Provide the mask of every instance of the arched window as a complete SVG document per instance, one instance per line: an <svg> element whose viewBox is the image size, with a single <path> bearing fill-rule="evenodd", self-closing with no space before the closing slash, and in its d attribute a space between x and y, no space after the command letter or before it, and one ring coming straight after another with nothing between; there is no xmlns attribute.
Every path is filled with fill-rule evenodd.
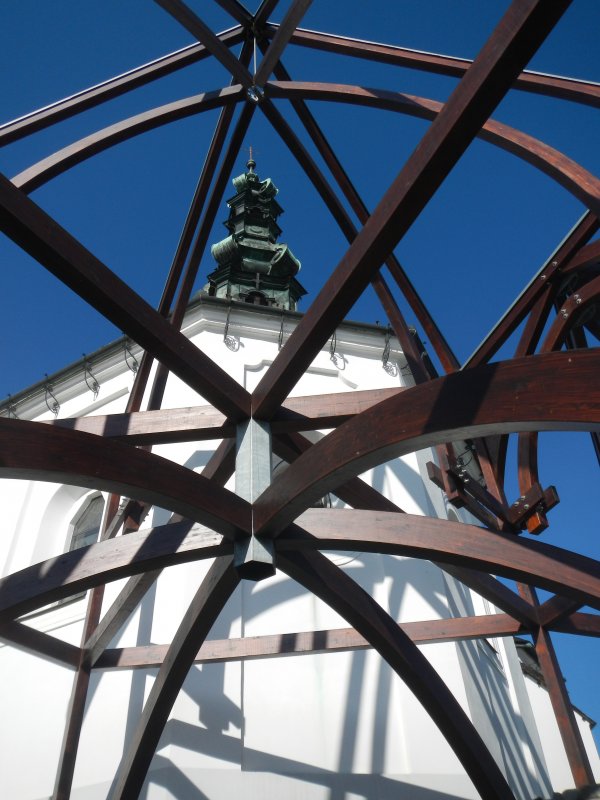
<svg viewBox="0 0 600 800"><path fill-rule="evenodd" d="M68 546L68 550L72 551L96 542L99 536L104 508L104 499L102 495L96 494L87 500L72 521L71 533Z"/></svg>
<svg viewBox="0 0 600 800"><path fill-rule="evenodd" d="M98 493L86 497L70 522L67 540L64 547L65 551L72 551L94 543L98 541L105 504L104 497ZM85 597L86 592L79 592L45 606L26 615L22 618L30 618L68 605ZM66 521L62 515L62 527Z"/></svg>
<svg viewBox="0 0 600 800"><path fill-rule="evenodd" d="M259 305L266 306L270 305L267 297L263 292L256 290L252 290L244 297L244 302Z"/></svg>

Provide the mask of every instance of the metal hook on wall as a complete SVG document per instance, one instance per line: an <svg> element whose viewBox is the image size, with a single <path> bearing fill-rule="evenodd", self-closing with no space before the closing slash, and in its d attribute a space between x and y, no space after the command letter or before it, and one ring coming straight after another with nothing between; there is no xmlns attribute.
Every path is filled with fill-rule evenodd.
<svg viewBox="0 0 600 800"><path fill-rule="evenodd" d="M8 400L6 410L7 408L7 417L10 419L19 419L16 408L16 405L12 402L12 398L10 394L8 394Z"/></svg>
<svg viewBox="0 0 600 800"><path fill-rule="evenodd" d="M136 358L132 352L130 346L129 340L124 341L124 354L125 362L127 366L134 375L136 375L139 368L139 364Z"/></svg>
<svg viewBox="0 0 600 800"><path fill-rule="evenodd" d="M330 345L329 349L330 355L330 360L335 362L336 360L337 333L335 330L330 341Z"/></svg>
<svg viewBox="0 0 600 800"><path fill-rule="evenodd" d="M60 404L53 392L53 388L52 384L48 381L48 377L47 372L45 375L46 381L44 385L45 397L45 401L48 408L56 417L60 410Z"/></svg>
<svg viewBox="0 0 600 800"><path fill-rule="evenodd" d="M224 330L223 339L224 342L227 343L229 329L230 321L231 309L231 305L229 305L227 313L226 321Z"/></svg>
<svg viewBox="0 0 600 800"><path fill-rule="evenodd" d="M90 362L87 359L85 353L82 354L84 361L84 377L86 384L89 389L93 394L94 400L98 397L100 386L92 371Z"/></svg>
<svg viewBox="0 0 600 800"><path fill-rule="evenodd" d="M390 354L391 348L391 329L389 325L386 330L383 353L382 354L382 363L385 368L389 361Z"/></svg>

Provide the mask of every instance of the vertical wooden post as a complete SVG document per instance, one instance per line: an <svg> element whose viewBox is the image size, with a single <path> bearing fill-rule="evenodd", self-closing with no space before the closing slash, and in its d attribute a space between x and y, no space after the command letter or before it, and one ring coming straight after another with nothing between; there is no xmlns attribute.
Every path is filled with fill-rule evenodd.
<svg viewBox="0 0 600 800"><path fill-rule="evenodd" d="M559 730L576 787L580 788L593 784L595 780L572 706L549 633L545 627L540 626L534 634L535 650L556 718ZM535 606L539 606L536 589L519 583L519 592L523 598Z"/></svg>

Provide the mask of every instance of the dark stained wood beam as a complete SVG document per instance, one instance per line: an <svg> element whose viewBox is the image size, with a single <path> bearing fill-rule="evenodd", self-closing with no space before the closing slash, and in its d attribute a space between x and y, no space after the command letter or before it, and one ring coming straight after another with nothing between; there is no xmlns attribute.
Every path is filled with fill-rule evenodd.
<svg viewBox="0 0 600 800"><path fill-rule="evenodd" d="M43 422L52 426L91 433L109 438L121 439L135 445L210 440L235 436L235 425L211 406L199 406L177 409L167 409L141 412L56 419ZM274 433L284 433L336 427L352 417L384 399L400 393L405 389L399 388L379 389L292 398L288 398L271 426Z"/></svg>
<svg viewBox="0 0 600 800"><path fill-rule="evenodd" d="M239 530L249 531L251 506L238 496L193 471L161 457L116 441L105 439L85 433L57 428L34 422L0 418L0 477L9 476L15 478L59 482L111 491L181 513L185 518L195 520L232 539Z"/></svg>
<svg viewBox="0 0 600 800"><path fill-rule="evenodd" d="M263 103L262 108L268 118L308 176L349 242L353 241L357 233L356 227L316 164L291 127L270 103ZM316 147L360 221L365 223L369 215L367 209L306 105L300 98L292 99L292 105ZM420 353L416 352L414 340L390 290L380 272L373 276L371 283L398 338L415 380L419 382L425 379ZM416 308L419 319L423 318L426 328L431 335L435 346L440 348L442 361L450 366L452 360L447 345L421 301L393 254L385 261L405 283L405 288L412 307ZM285 69L280 63L274 67L277 77L289 78Z"/></svg>
<svg viewBox="0 0 600 800"><path fill-rule="evenodd" d="M539 627L534 633L535 650L554 712L573 778L577 788L583 788L595 783L595 779L564 680L549 633L544 627ZM527 601L537 605L538 601L536 591L527 585L519 584L519 591Z"/></svg>
<svg viewBox="0 0 600 800"><path fill-rule="evenodd" d="M562 302L555 319L547 331L541 347L541 352L547 352L560 348L575 324L588 307L595 303L600 296L600 275L579 288Z"/></svg>
<svg viewBox="0 0 600 800"><path fill-rule="evenodd" d="M200 525L191 526L187 520L178 523L152 528L101 542L65 553L24 569L0 579L0 619L3 623L55 601L117 579L188 561L212 558L232 552L232 543L223 540L221 536Z"/></svg>
<svg viewBox="0 0 600 800"><path fill-rule="evenodd" d="M558 288L552 283L546 283L545 287L530 312L526 322L514 355L520 357L533 354L536 350L544 328L553 305L554 299Z"/></svg>
<svg viewBox="0 0 600 800"><path fill-rule="evenodd" d="M4 177L0 175L0 206L2 210L2 229L14 241L83 299L166 365L185 382L232 419L239 419L249 412L249 395L243 388L180 333L174 330L165 319L38 206L17 189Z"/></svg>
<svg viewBox="0 0 600 800"><path fill-rule="evenodd" d="M269 77L280 58L285 48L304 15L312 3L312 0L293 0L286 13L281 23L278 27L267 50L254 75L254 83L261 88Z"/></svg>
<svg viewBox="0 0 600 800"><path fill-rule="evenodd" d="M172 324L178 328L181 327L202 257L219 208L222 203L225 190L255 110L254 105L248 104L243 107L236 124L212 187L201 222L196 233L186 269L173 311ZM217 167L219 153L215 151L209 166L209 176L213 177ZM233 421L238 418L234 414Z"/></svg>
<svg viewBox="0 0 600 800"><path fill-rule="evenodd" d="M297 515L336 485L378 464L407 453L445 442L495 434L532 430L597 430L600 426L600 389L597 378L600 367L600 350L580 350L567 353L550 353L486 365L446 376L408 389L400 395L382 402L345 423L308 450L269 486L254 504L254 524L257 535L274 534L293 521Z"/></svg>
<svg viewBox="0 0 600 800"><path fill-rule="evenodd" d="M0 639L33 654L76 669L81 661L82 649L56 637L35 629L21 622L14 621L0 625Z"/></svg>
<svg viewBox="0 0 600 800"><path fill-rule="evenodd" d="M253 109L246 107L238 119L225 154L219 173L212 190L209 195L210 186L213 181L234 113L233 105L221 110L201 173L191 206L170 272L173 277L172 292L160 299L168 313L178 286L177 296L170 317L170 324L180 332L189 302L201 259L204 252L208 230L212 230L217 206L222 199L226 177L231 171L234 155L238 152L253 114ZM159 409L162 403L169 373L167 365L158 363L147 405L148 410ZM240 62L245 65L251 54L249 43L245 42L240 55ZM200 216L208 198L208 202L199 228Z"/></svg>
<svg viewBox="0 0 600 800"><path fill-rule="evenodd" d="M581 612L577 612L572 614L567 618L551 624L551 626L554 631L561 633L568 633L596 637L600 637L600 615Z"/></svg>
<svg viewBox="0 0 600 800"><path fill-rule="evenodd" d="M66 719L60 751L52 800L70 800L72 785L91 677L89 666L82 657L75 673L68 705ZM130 503L126 503L124 509L119 508L119 495L111 494L108 500L106 513L100 533L100 541L106 541L115 535L117 530L126 519L126 510ZM98 622L101 613L105 586L101 585L94 588L88 596L81 640L83 644Z"/></svg>
<svg viewBox="0 0 600 800"><path fill-rule="evenodd" d="M600 240L596 240L584 246L565 264L561 270L561 274L567 274L581 270L600 263Z"/></svg>
<svg viewBox="0 0 600 800"><path fill-rule="evenodd" d="M438 567L486 599L527 628L537 624L537 609L532 605L521 598L518 593L510 589L506 585L487 573L471 569L464 566L458 567L446 563L434 562Z"/></svg>
<svg viewBox="0 0 600 800"><path fill-rule="evenodd" d="M245 98L243 87L237 85L180 100L147 111L109 126L77 141L35 163L13 178L13 184L28 192L39 187L51 179L94 155L140 134L185 117L223 106L229 106ZM597 179L581 166L550 146L522 132L493 120L488 120L477 134L480 138L514 155L542 171L591 208L598 205ZM266 98L289 98L294 105L304 100L334 101L390 110L428 120L434 119L443 107L442 103L426 98L411 96L385 90L339 84L286 81L276 81L265 84ZM424 312L415 298L415 291L396 261L391 270L398 280L420 319Z"/></svg>
<svg viewBox="0 0 600 800"><path fill-rule="evenodd" d="M86 640L83 646L83 660L93 668L98 659L126 621L133 613L148 591L160 575L163 570L152 570L144 572L129 579L116 598L98 623L93 632Z"/></svg>
<svg viewBox="0 0 600 800"><path fill-rule="evenodd" d="M557 629L557 627L562 621L572 617L581 605L577 600L559 595L555 595L537 606L539 625L548 628Z"/></svg>
<svg viewBox="0 0 600 800"><path fill-rule="evenodd" d="M86 639L84 645L86 662L94 665L106 647L118 632L163 570L161 569L143 572L130 578L120 592L118 596L106 612L91 635ZM235 464L234 439L221 441L202 472L203 477L212 480L218 486L223 486L227 481L233 472ZM167 525L159 527L158 534L161 528L170 541L174 535L194 537L197 532L210 538L210 531L201 532L197 525L193 530L188 520L180 520L180 515L173 514Z"/></svg>
<svg viewBox="0 0 600 800"><path fill-rule="evenodd" d="M66 723L61 747L52 800L70 800L77 753L83 722L91 675L89 665L81 664L76 672L67 710ZM88 619L89 611L93 601L91 599L88 606Z"/></svg>
<svg viewBox="0 0 600 800"><path fill-rule="evenodd" d="M320 554L312 553L279 554L279 567L292 578L319 597L338 613L374 647L411 690L435 723L460 761L480 795L488 800L514 800L514 796L496 763L462 708L426 658L392 618L361 588L345 573Z"/></svg>
<svg viewBox="0 0 600 800"><path fill-rule="evenodd" d="M217 3L235 19L242 25L246 25L252 21L252 14L237 0L216 0Z"/></svg>
<svg viewBox="0 0 600 800"><path fill-rule="evenodd" d="M12 183L24 192L29 193L76 165L106 150L132 138L169 123L194 115L239 102L244 98L243 88L239 84L221 89L184 98L138 114L110 125L68 145L30 166L12 178Z"/></svg>
<svg viewBox="0 0 600 800"><path fill-rule="evenodd" d="M297 632L220 640L208 640L203 643L193 663L221 663L231 661L260 659L290 655L311 654L370 648L366 639L352 628ZM400 628L414 642L421 644L495 637L513 636L523 631L523 625L505 614L492 614L485 616L441 619L401 623ZM161 665L168 650L168 645L150 645L106 650L96 663L97 669L128 669L157 667Z"/></svg>
<svg viewBox="0 0 600 800"><path fill-rule="evenodd" d="M254 20L255 26L260 29L267 22L268 18L273 12L279 1L280 0L262 0L255 15Z"/></svg>
<svg viewBox="0 0 600 800"><path fill-rule="evenodd" d="M310 509L298 518L297 524L283 531L276 540L277 552L295 550L328 549L383 553L422 558L438 562L467 567L540 586L600 609L600 562L542 542L493 531L462 523L414 515L361 510L331 509L324 510Z"/></svg>
<svg viewBox="0 0 600 800"><path fill-rule="evenodd" d="M488 119L477 133L477 137L516 156L550 177L581 201L598 215L599 195L599 181L594 174L544 142L521 131L492 119ZM301 100L314 100L340 102L370 108L379 108L426 120L434 120L444 108L444 103L427 98L374 88L352 85L314 82L274 81L266 85L266 93L269 98L286 98L294 102Z"/></svg>
<svg viewBox="0 0 600 800"><path fill-rule="evenodd" d="M527 625L537 623L537 617L534 608L521 599L517 593L511 590L490 575L475 570L443 563L434 562L437 566L477 592L516 619ZM404 513L403 510L360 478L356 477L334 488L337 496L353 508ZM274 436L273 441L274 452L289 463L293 462L298 456L312 446L303 436Z"/></svg>
<svg viewBox="0 0 600 800"><path fill-rule="evenodd" d="M148 63L30 113L0 126L0 144L5 145L108 101L206 58L210 55L210 51L200 44L192 44ZM226 46L233 46L243 41L245 33L240 25L217 35Z"/></svg>
<svg viewBox="0 0 600 800"><path fill-rule="evenodd" d="M322 50L413 69L461 78L471 66L472 60L414 50L311 30L297 29L292 36L291 43L308 48ZM600 108L600 85L596 82L533 72L525 70L517 78L513 86L514 89L563 99ZM265 35L272 37L276 32L278 26L271 24L265 29Z"/></svg>
<svg viewBox="0 0 600 800"><path fill-rule="evenodd" d="M122 439L129 444L143 445L190 441L200 441L230 437L235 435L235 423L227 423L227 417L210 406L187 407L189 408L155 410L83 417L66 418L44 421L44 423L55 427L83 432L114 439Z"/></svg>
<svg viewBox="0 0 600 800"><path fill-rule="evenodd" d="M563 265L568 264L580 250L599 229L600 219L588 210L550 258L546 262L536 275L469 358L465 362L462 369L478 366L490 360L523 320L546 290L546 284L559 275Z"/></svg>
<svg viewBox="0 0 600 800"><path fill-rule="evenodd" d="M277 82L268 85L269 96L288 97L322 156L328 165L360 220L364 223L368 215L365 207L301 98L326 99L348 102L356 102L370 106L382 106L432 120L441 109L443 104L423 98L411 97L390 92L359 87L291 82L289 76L280 64L276 69L276 76L285 83ZM536 139L490 119L478 134L483 139L516 155L547 174L591 207L597 208L600 197L600 184L595 177L563 155ZM428 336L446 371L456 369L458 365L445 340L433 322L399 263L392 255L387 263ZM595 253L590 256L593 260L598 257Z"/></svg>
<svg viewBox="0 0 600 800"><path fill-rule="evenodd" d="M181 622L145 703L142 715L118 770L111 800L129 800L140 795L148 769L174 702L178 694L199 649L225 604L239 583L239 577L230 557L221 557L214 562L193 599Z"/></svg>
<svg viewBox="0 0 600 800"><path fill-rule="evenodd" d="M239 83L245 86L251 85L248 81L249 74L236 57L212 30L181 0L153 0L156 4L160 6L192 34L222 65Z"/></svg>
<svg viewBox="0 0 600 800"><path fill-rule="evenodd" d="M184 268L209 191L229 130L236 108L231 104L221 110L201 171L198 181L172 262L168 278L158 308L158 312L166 316L170 311ZM245 41L240 54L240 63L246 66L251 55L251 48L249 43Z"/></svg>
<svg viewBox="0 0 600 800"><path fill-rule="evenodd" d="M337 485L331 490L344 502L353 508L361 508L375 510L392 511L402 513L402 509L365 481L359 477L355 477ZM308 439L300 434L286 434L273 436L273 452L278 456L289 463L293 463L300 455L314 445Z"/></svg>
<svg viewBox="0 0 600 800"><path fill-rule="evenodd" d="M331 333L348 312L372 276L413 223L494 109L570 3L566 0L554 3L551 10L539 0L528 0L512 4L494 32L381 201L261 381L253 394L253 415L261 420L270 418L308 367Z"/></svg>

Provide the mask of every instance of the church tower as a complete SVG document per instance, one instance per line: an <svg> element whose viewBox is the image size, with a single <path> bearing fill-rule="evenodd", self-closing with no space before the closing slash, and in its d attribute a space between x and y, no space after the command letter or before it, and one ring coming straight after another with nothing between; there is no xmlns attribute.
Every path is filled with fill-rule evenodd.
<svg viewBox="0 0 600 800"><path fill-rule="evenodd" d="M279 190L269 178L261 181L255 170L256 164L251 155L247 163L247 172L232 180L236 194L227 201L230 210L228 219L224 224L230 234L226 238L212 246L211 253L218 266L208 277L207 291L209 295L295 311L299 299L307 292L295 277L302 266L286 244L276 242L282 232L276 220L284 212L276 199Z"/></svg>

